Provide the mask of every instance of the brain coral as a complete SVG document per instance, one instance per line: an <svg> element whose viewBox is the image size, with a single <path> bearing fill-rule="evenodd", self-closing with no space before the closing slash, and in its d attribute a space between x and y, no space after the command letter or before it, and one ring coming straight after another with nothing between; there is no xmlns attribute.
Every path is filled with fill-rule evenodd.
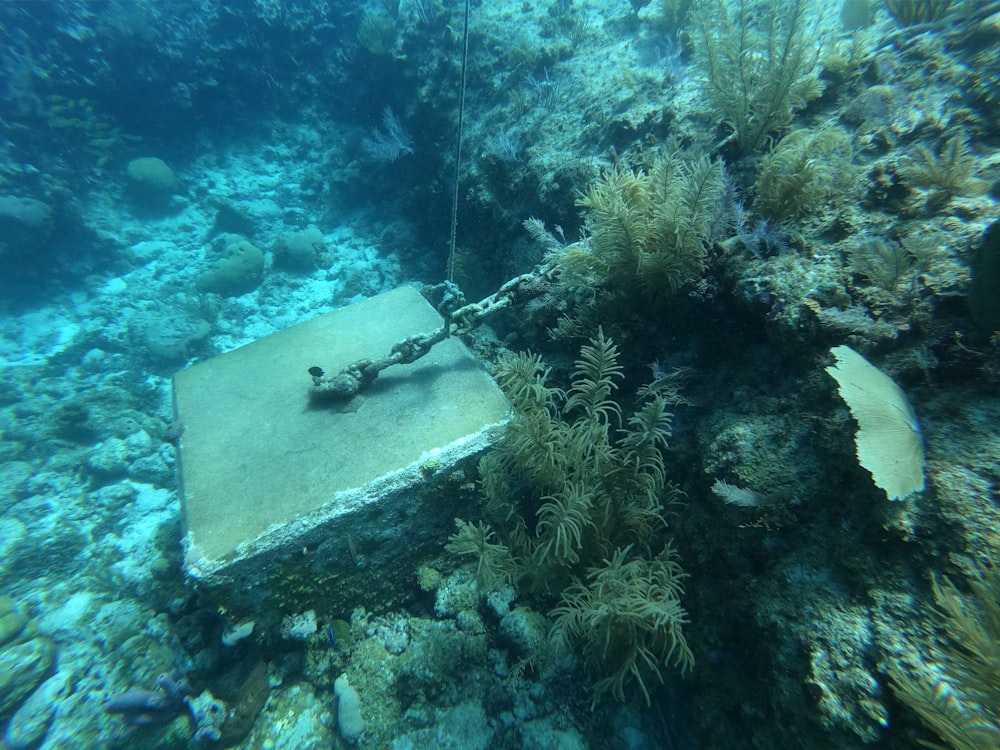
<svg viewBox="0 0 1000 750"><path fill-rule="evenodd" d="M170 195L177 191L178 183L172 169L161 159L154 157L140 157L129 162L126 169L126 174L133 190L143 194L158 195Z"/></svg>
<svg viewBox="0 0 1000 750"><path fill-rule="evenodd" d="M212 251L212 257L206 258L207 264L196 280L196 285L199 290L205 292L213 292L226 296L237 296L253 290L259 285L263 273L264 257L260 249L245 239L234 235L226 236L223 246Z"/></svg>

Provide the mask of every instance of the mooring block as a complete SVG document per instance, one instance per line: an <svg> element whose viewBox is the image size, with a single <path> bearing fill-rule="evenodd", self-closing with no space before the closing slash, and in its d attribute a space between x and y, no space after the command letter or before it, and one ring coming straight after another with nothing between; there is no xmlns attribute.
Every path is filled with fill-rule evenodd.
<svg viewBox="0 0 1000 750"><path fill-rule="evenodd" d="M183 431L178 443L178 468L184 525L184 564L187 575L226 607L253 611L265 605L282 611L337 610L338 602L383 606L409 594L417 564L444 541L474 495L476 459L511 413L507 400L475 356L456 338L445 339L416 363L388 367L373 384L349 402L338 405L313 403L308 398L312 366L335 372L359 359L384 357L400 339L433 331L444 321L414 287L404 287L318 317L179 372L174 379L174 411Z"/></svg>

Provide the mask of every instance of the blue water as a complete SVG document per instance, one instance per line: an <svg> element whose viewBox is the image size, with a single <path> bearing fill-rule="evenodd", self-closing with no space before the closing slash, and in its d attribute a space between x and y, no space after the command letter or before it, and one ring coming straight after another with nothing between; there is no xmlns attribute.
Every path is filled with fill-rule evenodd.
<svg viewBox="0 0 1000 750"><path fill-rule="evenodd" d="M992 2L577 0L470 2L460 0L12 1L0 4L0 719L6 748L677 748L964 747L972 725L997 744L1000 706L975 690L969 669L994 688L1000 679L988 657L959 650L960 622L936 605L932 580L950 580L974 622L996 591L988 560L999 543L1000 379L999 247L983 233L998 217L1000 3ZM445 551L443 534L414 569L371 570L373 528L302 550L304 577L242 597L200 587L187 550L171 377L180 370L404 284L437 285L450 274L471 303L529 272L510 306L483 317L462 337L488 368L504 350L537 353L551 388L537 455L565 451L557 481L513 461L499 512L473 471L440 491L468 493L462 520L489 523L493 542L514 551L516 574L494 586L478 582L473 559ZM581 349L603 335L620 353L590 446L606 438L614 463L587 448L568 458ZM859 406L824 371L839 345L851 346L900 388L919 422L893 423L893 407L853 420L889 391ZM659 618L657 587L632 580L645 599L593 588L619 551L649 567L668 546L677 552L680 618ZM547 507L570 486L594 492L615 511L580 516L546 549ZM672 414L665 444L627 452L632 418L658 393ZM324 593L332 570L387 580L392 600L338 599ZM596 601L589 624L562 642L552 628L574 590ZM923 490L890 502L888 473L922 471ZM681 637L692 652L691 670L666 647ZM635 521L641 487L653 487L650 513ZM946 737L938 719L950 711L966 728ZM715 192L691 190L700 174L716 175ZM621 691L600 687L624 663ZM413 532L453 520L410 518ZM664 467L630 485L638 465Z"/></svg>

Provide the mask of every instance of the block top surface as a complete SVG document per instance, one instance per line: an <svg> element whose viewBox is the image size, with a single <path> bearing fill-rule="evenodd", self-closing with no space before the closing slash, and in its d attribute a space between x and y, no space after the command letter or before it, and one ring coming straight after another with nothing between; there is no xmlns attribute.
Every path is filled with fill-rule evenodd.
<svg viewBox="0 0 1000 750"><path fill-rule="evenodd" d="M241 543L250 542L272 527L288 524L319 509L336 515L337 493L362 488L445 447L479 433L505 419L510 408L503 394L459 339L444 340L416 363L390 367L345 410L314 405L308 400L309 368L317 364L332 373L359 359L384 357L398 341L414 334L432 332L443 323L439 315L413 287L401 288L326 314L181 371L174 378L175 417L185 427L178 448L184 516L190 545L206 560L224 560L233 556Z"/></svg>

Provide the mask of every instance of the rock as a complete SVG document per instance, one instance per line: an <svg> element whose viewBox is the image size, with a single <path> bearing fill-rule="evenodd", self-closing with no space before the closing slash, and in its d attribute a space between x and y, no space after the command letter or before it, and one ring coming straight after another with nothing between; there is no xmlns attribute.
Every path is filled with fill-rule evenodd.
<svg viewBox="0 0 1000 750"><path fill-rule="evenodd" d="M27 750L37 744L45 735L60 704L72 691L72 680L70 674L63 672L58 672L39 686L17 710L7 726L4 736L4 747L8 750Z"/></svg>
<svg viewBox="0 0 1000 750"><path fill-rule="evenodd" d="M973 319L984 332L1000 331L1000 221L994 221L983 234L972 258L971 267L971 278L968 295L968 302Z"/></svg>
<svg viewBox="0 0 1000 750"><path fill-rule="evenodd" d="M48 205L35 199L8 195L0 197L0 255L6 253L23 256L36 251L47 243L53 229L52 210Z"/></svg>
<svg viewBox="0 0 1000 750"><path fill-rule="evenodd" d="M11 714L51 673L55 662L56 648L52 641L44 637L36 637L30 640L5 647L0 652L0 715Z"/></svg>
<svg viewBox="0 0 1000 750"><path fill-rule="evenodd" d="M206 320L181 312L172 315L162 311L158 313L146 313L135 316L129 323L133 334L152 355L162 359L175 361L187 359L189 347L207 338L211 331L211 326Z"/></svg>
<svg viewBox="0 0 1000 750"><path fill-rule="evenodd" d="M305 229L283 235L275 242L273 249L276 266L294 271L308 272L313 270L317 267L320 255L324 248L324 238L322 232L317 228L312 226Z"/></svg>
<svg viewBox="0 0 1000 750"><path fill-rule="evenodd" d="M0 645L5 644L21 634L25 627L28 621L24 615L15 610L0 614Z"/></svg>
<svg viewBox="0 0 1000 750"><path fill-rule="evenodd" d="M498 634L501 640L516 654L520 656L532 656L544 651L547 641L549 626L544 616L537 612L526 607L519 606L504 616L500 621Z"/></svg>
<svg viewBox="0 0 1000 750"><path fill-rule="evenodd" d="M7 195L9 196L0 196L0 226L7 228L17 228L23 231L40 231L47 230L50 226L53 214L47 204L32 198L23 198Z"/></svg>

